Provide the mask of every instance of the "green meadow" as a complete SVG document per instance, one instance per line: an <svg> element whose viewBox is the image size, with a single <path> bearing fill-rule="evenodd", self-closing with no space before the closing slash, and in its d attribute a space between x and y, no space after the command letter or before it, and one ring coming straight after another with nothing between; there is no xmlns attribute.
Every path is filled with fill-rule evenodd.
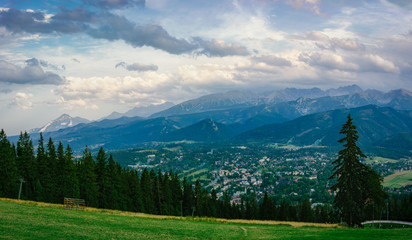
<svg viewBox="0 0 412 240"><path fill-rule="evenodd" d="M5 199L0 199L0 239L180 239L311 239L315 240L326 239L412 239L412 229L353 229L343 228L333 224L294 223L288 222L231 220L203 218L185 218L149 215L144 214L89 208L81 211L65 210L62 205L38 203L34 202Z"/></svg>
<svg viewBox="0 0 412 240"><path fill-rule="evenodd" d="M393 188L397 188L412 184L412 170L408 170L410 171L394 171L396 172L392 174L385 177L384 179L383 186L386 187Z"/></svg>

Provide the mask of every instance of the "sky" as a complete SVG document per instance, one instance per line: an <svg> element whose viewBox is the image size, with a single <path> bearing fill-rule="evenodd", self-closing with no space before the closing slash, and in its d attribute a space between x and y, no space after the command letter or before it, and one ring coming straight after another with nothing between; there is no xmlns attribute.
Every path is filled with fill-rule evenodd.
<svg viewBox="0 0 412 240"><path fill-rule="evenodd" d="M385 91L402 88L412 91L412 0L205 0L51 0L35 1L2 0L0 5L0 127L10 135L41 126L64 113L93 120L109 115L113 111L124 112L134 107L167 102L178 103L208 94L233 90L269 91L288 87L305 88L317 87L324 89L356 84L365 89L374 89Z"/></svg>

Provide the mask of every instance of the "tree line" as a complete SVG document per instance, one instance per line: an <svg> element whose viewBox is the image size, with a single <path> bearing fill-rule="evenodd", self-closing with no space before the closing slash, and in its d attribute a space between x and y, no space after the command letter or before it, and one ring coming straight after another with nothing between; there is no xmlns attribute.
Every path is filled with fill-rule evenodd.
<svg viewBox="0 0 412 240"><path fill-rule="evenodd" d="M36 151L28 133L21 133L16 146L10 143L4 131L0 130L0 197L17 198L21 178L23 181L21 195L22 199L62 204L64 197L80 198L86 200L87 206L94 207L165 215L186 216L198 216L228 218L299 221L312 222L340 222L340 214L328 204L322 204L313 207L308 199L293 204L281 199L277 201L266 193L263 198L258 200L254 194L243 196L238 204L231 202L231 197L226 192L219 199L217 193L214 189L209 192L201 186L199 180L194 184L189 183L186 178L180 179L178 175L171 170L165 173L159 171L144 169L140 174L134 169L123 167L101 147L94 158L89 148L85 148L80 158L75 159L69 144L65 148L60 141L56 146L50 137L45 146L41 133ZM408 198L389 201L389 216L405 220L412 220L407 213L411 211L412 195ZM365 208L370 216L365 216L365 219L385 219L385 212L380 209L372 209L373 214Z"/></svg>

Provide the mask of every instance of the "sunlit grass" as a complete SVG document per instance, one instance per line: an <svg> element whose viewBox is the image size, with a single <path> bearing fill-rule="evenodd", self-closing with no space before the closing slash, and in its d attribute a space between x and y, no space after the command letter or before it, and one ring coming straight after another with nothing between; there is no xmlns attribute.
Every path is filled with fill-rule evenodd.
<svg viewBox="0 0 412 240"><path fill-rule="evenodd" d="M412 234L412 229L354 229L342 228L335 224L300 223L295 222L232 220L210 218L191 218L154 215L93 208L87 208L83 211L65 210L61 204L51 204L5 199L0 199L0 239L328 239L409 239Z"/></svg>
<svg viewBox="0 0 412 240"><path fill-rule="evenodd" d="M395 173L385 177L384 180L383 185L384 187L393 188L397 188L408 185L412 185L412 170L408 170L410 171L395 171Z"/></svg>

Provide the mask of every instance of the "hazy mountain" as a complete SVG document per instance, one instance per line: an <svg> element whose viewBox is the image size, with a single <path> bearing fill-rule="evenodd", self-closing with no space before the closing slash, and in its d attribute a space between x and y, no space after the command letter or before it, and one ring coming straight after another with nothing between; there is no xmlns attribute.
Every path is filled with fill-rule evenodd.
<svg viewBox="0 0 412 240"><path fill-rule="evenodd" d="M320 144L325 145L336 145L339 129L346 120L346 114L350 112L354 114L355 124L359 123L359 131L362 136L362 144L390 145L391 136L395 139L401 139L406 137L398 133L412 132L411 123L411 116L408 111L399 111L394 109L412 109L412 93L405 90L395 90L385 93L375 90L362 91L357 85L324 91L316 88L308 89L284 89L283 94L289 98L300 97L291 101L277 102L270 102L267 96L237 91L221 94L209 95L182 103L152 115L149 119L138 117L125 117L78 124L77 119L64 115L31 133L38 133L41 129L46 138L50 136L57 141L63 141L74 147L82 148L86 145L92 148L103 146L110 148L124 147L154 141L190 140L201 141L215 141L229 139L235 135L241 133L236 140L288 143L302 145ZM311 96L327 95L315 98L303 97L300 95ZM38 134L32 134L34 141L38 140ZM16 141L17 137L10 137ZM376 105L381 107L371 106L370 104ZM166 117L154 117L164 115Z"/></svg>
<svg viewBox="0 0 412 240"><path fill-rule="evenodd" d="M64 114L62 115L56 119L49 122L43 126L42 127L29 130L28 133L40 133L56 131L62 129L70 127L72 127L81 123L86 123L90 122L90 121L84 118L78 117L72 117L68 114Z"/></svg>
<svg viewBox="0 0 412 240"><path fill-rule="evenodd" d="M408 149L412 149L412 132L405 132L403 133L399 133L392 135L386 137L374 143L374 145L382 147L393 148Z"/></svg>
<svg viewBox="0 0 412 240"><path fill-rule="evenodd" d="M197 141L210 142L229 139L231 137L235 135L235 130L228 126L214 121L210 119L206 119L185 128L180 129L169 134L170 135L166 138L170 141L171 140L175 141L180 140L192 140Z"/></svg>
<svg viewBox="0 0 412 240"><path fill-rule="evenodd" d="M379 107L372 105L367 106L350 109L341 109L313 114L307 115L284 123L267 125L242 133L234 138L239 141L258 142L270 142L286 144L305 145L338 145L337 141L341 136L338 134L342 126L347 121L346 116L350 113L359 132L361 145L370 145L386 137L399 133L412 131L412 111L403 111L397 110L387 107Z"/></svg>
<svg viewBox="0 0 412 240"><path fill-rule="evenodd" d="M220 93L203 96L199 98L183 102L172 107L166 110L156 113L151 116L153 118L158 117L179 115L202 112L216 110L222 110L232 108L239 108L249 106L257 105L261 101L259 95L256 94L249 91L231 91L226 93Z"/></svg>
<svg viewBox="0 0 412 240"><path fill-rule="evenodd" d="M296 109L298 115L292 110L287 110L291 115L286 112L287 117L283 112L276 111L274 112L288 119L307 114L339 108L352 107L356 107L371 104L382 106L389 106L398 109L412 109L412 93L405 90L395 90L385 93L375 90L368 90L364 91L356 85L342 87L329 89L324 91L318 88L304 89L288 88L259 94L248 91L234 91L203 96L199 98L183 102L168 109L161 111L150 116L151 118L208 112L232 109L238 109L240 112L247 108L256 113L252 116L260 114L266 115L274 109L284 108L283 102ZM255 111L258 109L266 109L270 111L259 113ZM264 107L255 107L260 105Z"/></svg>
<svg viewBox="0 0 412 240"><path fill-rule="evenodd" d="M107 116L102 119L114 119L122 117L134 117L138 116L143 117L148 117L153 114L170 108L174 106L174 104L170 102L164 102L166 103L155 105L151 105L143 107L135 107L124 113L114 112Z"/></svg>
<svg viewBox="0 0 412 240"><path fill-rule="evenodd" d="M67 128L59 131L47 133L43 136L46 138L51 137L56 141L61 141L66 144L70 144L73 149L82 149L87 145L89 148L94 149L103 146L109 149L118 148L122 148L126 146L131 146L145 142L160 141L169 133L180 128L177 123L165 118L147 119L143 120L139 117L131 118L124 117L119 119L111 120L106 119L98 122L93 122L89 124L80 124L72 128ZM39 138L34 135L35 140Z"/></svg>
<svg viewBox="0 0 412 240"><path fill-rule="evenodd" d="M362 93L363 91L359 86L355 85L350 85L352 86L346 86L337 88L333 88L326 90L326 95L331 96L336 96L349 95L357 93Z"/></svg>

